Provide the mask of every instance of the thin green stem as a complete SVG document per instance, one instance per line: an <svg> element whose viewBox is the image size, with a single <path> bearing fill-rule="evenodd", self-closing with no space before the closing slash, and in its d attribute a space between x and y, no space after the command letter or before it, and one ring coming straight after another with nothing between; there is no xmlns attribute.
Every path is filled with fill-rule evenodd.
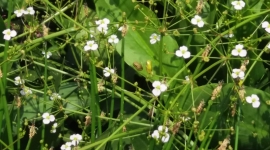
<svg viewBox="0 0 270 150"><path fill-rule="evenodd" d="M238 148L239 134L239 125L238 125L240 121L241 113L241 109L239 105L238 107L238 111L237 115L238 113L237 118L237 123L235 125L235 132L236 130L235 135L235 142L234 149L237 150Z"/></svg>
<svg viewBox="0 0 270 150"><path fill-rule="evenodd" d="M7 79L6 81L7 75L7 69L8 61L3 64L3 76L4 77L0 78L0 87L1 93L0 98L0 104L4 110L5 117L7 130L8 140L9 144L9 148L14 149L13 145L12 128L11 130L12 124L11 126L10 116L8 110L7 100L5 92L6 92L6 85ZM9 1L8 4L8 17L7 28L10 28L11 16L11 11L13 8L13 1ZM5 43L4 55L4 59L2 60L6 61L8 57L9 43L10 42L6 40ZM0 114L2 120L3 115L2 110ZM2 122L0 125L0 129L2 130ZM1 135L1 139L3 139L2 137Z"/></svg>
<svg viewBox="0 0 270 150"><path fill-rule="evenodd" d="M44 63L45 67L44 65L44 91L43 98L45 102L47 99L47 87L48 73L48 69L47 54L48 50L47 49L47 44L46 40L43 44L44 47L43 48L44 53L45 51L45 55L44 59L45 57ZM44 146L45 134L45 124L42 124L41 138L43 142L41 145L41 150L43 150ZM45 113L46 109L46 103L43 103L43 113Z"/></svg>
<svg viewBox="0 0 270 150"><path fill-rule="evenodd" d="M125 85L125 81L123 80L121 80L121 96L120 111L120 124L124 123L123 122L124 108L124 100L125 92L124 94ZM121 78L123 78L124 80L125 76L125 39L123 36L122 40L121 53ZM119 144L118 148L121 149L123 149L123 140L121 137L119 140Z"/></svg>
<svg viewBox="0 0 270 150"><path fill-rule="evenodd" d="M20 130L21 124L20 119L22 118L18 117L17 118L17 150L20 150L20 145L21 147L20 143L21 145L20 138L21 140L20 133L21 131ZM20 106L17 106L17 116L20 116ZM18 99L18 98L17 96L17 101L20 101ZM16 102L18 103L20 102L18 102Z"/></svg>
<svg viewBox="0 0 270 150"><path fill-rule="evenodd" d="M96 107L96 103L95 88L96 84L95 83L95 79L93 78L97 77L95 75L96 73L94 67L95 69L95 66L93 60L92 61L90 57L89 59L90 59L89 65L89 69L90 75L89 73L91 83L90 87L91 91L89 94L90 94L89 98L89 102L91 111L91 142L95 142L95 131L97 115ZM94 58L94 55L89 56L93 58Z"/></svg>

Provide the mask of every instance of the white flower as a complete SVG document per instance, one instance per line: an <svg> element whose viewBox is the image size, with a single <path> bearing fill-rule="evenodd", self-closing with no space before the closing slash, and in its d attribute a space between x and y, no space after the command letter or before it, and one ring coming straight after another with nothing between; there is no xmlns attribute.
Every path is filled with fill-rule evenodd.
<svg viewBox="0 0 270 150"><path fill-rule="evenodd" d="M23 79L20 78L20 76L16 76L18 77L15 77L15 83L14 81L15 85L20 85L25 83Z"/></svg>
<svg viewBox="0 0 270 150"><path fill-rule="evenodd" d="M152 136L152 138L158 139L159 137L159 131L158 130L154 130L154 131L151 136Z"/></svg>
<svg viewBox="0 0 270 150"><path fill-rule="evenodd" d="M105 18L101 20L95 21L97 26L98 25L101 27L107 27L107 26L110 22L110 20L106 18Z"/></svg>
<svg viewBox="0 0 270 150"><path fill-rule="evenodd" d="M165 133L165 135L161 137L161 141L164 143L167 143L169 141L170 135L167 133Z"/></svg>
<svg viewBox="0 0 270 150"><path fill-rule="evenodd" d="M55 122L52 126L52 130L51 131L52 133L56 133L56 128L58 124L56 123Z"/></svg>
<svg viewBox="0 0 270 150"><path fill-rule="evenodd" d="M7 29L2 32L4 35L4 39L6 40L10 40L13 36L14 38L17 34L18 33L14 30Z"/></svg>
<svg viewBox="0 0 270 150"><path fill-rule="evenodd" d="M233 69L232 77L235 79L236 78L244 79L244 77L245 73L240 69Z"/></svg>
<svg viewBox="0 0 270 150"><path fill-rule="evenodd" d="M191 19L191 23L194 25L196 25L201 28L202 27L204 26L204 23L201 17L197 15L195 15L194 18Z"/></svg>
<svg viewBox="0 0 270 150"><path fill-rule="evenodd" d="M105 77L109 77L110 75L114 73L114 69L110 69L107 67L106 66L103 70L103 73Z"/></svg>
<svg viewBox="0 0 270 150"><path fill-rule="evenodd" d="M70 140L72 140L72 145L77 146L82 139L82 136L79 134L74 134L70 136Z"/></svg>
<svg viewBox="0 0 270 150"><path fill-rule="evenodd" d="M256 94L252 94L251 96L246 97L246 101L249 103L252 103L252 105L254 108L258 108L260 104L259 98Z"/></svg>
<svg viewBox="0 0 270 150"><path fill-rule="evenodd" d="M105 35L105 33L106 35L108 31L108 27L106 26L99 26L98 25L97 30Z"/></svg>
<svg viewBox="0 0 270 150"><path fill-rule="evenodd" d="M245 6L245 2L241 0L239 1L234 1L231 3L234 7L234 9L239 10L240 10Z"/></svg>
<svg viewBox="0 0 270 150"><path fill-rule="evenodd" d="M264 21L262 24L262 28L264 28L269 34L270 32L270 25L268 21Z"/></svg>
<svg viewBox="0 0 270 150"><path fill-rule="evenodd" d="M237 56L244 57L247 55L247 50L243 49L245 47L241 44L239 44L235 46L235 50L234 48L231 53L233 56Z"/></svg>
<svg viewBox="0 0 270 150"><path fill-rule="evenodd" d="M113 43L116 44L120 41L119 40L116 35L111 35L108 40L109 43Z"/></svg>
<svg viewBox="0 0 270 150"><path fill-rule="evenodd" d="M47 113L45 113L42 115L43 119L43 123L45 124L49 124L49 123L54 121L55 119L54 115L50 115L50 114L46 112Z"/></svg>
<svg viewBox="0 0 270 150"><path fill-rule="evenodd" d="M21 17L24 13L24 9L18 9L20 10L15 10L14 13L15 13L17 17Z"/></svg>
<svg viewBox="0 0 270 150"><path fill-rule="evenodd" d="M185 76L185 80L187 81L191 80L189 78L189 76Z"/></svg>
<svg viewBox="0 0 270 150"><path fill-rule="evenodd" d="M61 146L61 150L71 150L71 147L72 143L71 142L67 142Z"/></svg>
<svg viewBox="0 0 270 150"><path fill-rule="evenodd" d="M176 56L185 58L185 59L190 57L191 55L191 53L189 52L187 47L186 46L182 46L179 48L180 49L175 52Z"/></svg>
<svg viewBox="0 0 270 150"><path fill-rule="evenodd" d="M222 37L228 38L230 38L234 37L234 34L230 33L231 34L227 34Z"/></svg>
<svg viewBox="0 0 270 150"><path fill-rule="evenodd" d="M185 122L191 119L190 117L183 117L185 116L181 117L182 121Z"/></svg>
<svg viewBox="0 0 270 150"><path fill-rule="evenodd" d="M152 93L156 96L158 96L163 92L167 90L167 86L159 81L154 81L152 84L152 85L154 88L152 91Z"/></svg>
<svg viewBox="0 0 270 150"><path fill-rule="evenodd" d="M269 45L268 43L267 48L270 49L270 44Z"/></svg>
<svg viewBox="0 0 270 150"><path fill-rule="evenodd" d="M84 48L85 51L92 50L97 50L98 48L98 44L94 43L96 42L92 40L93 41L87 41L86 46L85 44Z"/></svg>
<svg viewBox="0 0 270 150"><path fill-rule="evenodd" d="M47 53L47 59L49 59L52 55L52 54L49 50ZM42 51L42 53L44 56L45 58L45 51Z"/></svg>
<svg viewBox="0 0 270 150"><path fill-rule="evenodd" d="M150 43L153 44L154 44L158 41L160 41L160 35L158 35L155 33L153 33L150 37Z"/></svg>
<svg viewBox="0 0 270 150"><path fill-rule="evenodd" d="M20 91L21 95L25 96L23 95L28 95L32 94L32 92L30 88L29 87L25 87Z"/></svg>
<svg viewBox="0 0 270 150"><path fill-rule="evenodd" d="M56 123L54 123L52 127L55 128L56 128L58 124Z"/></svg>
<svg viewBox="0 0 270 150"><path fill-rule="evenodd" d="M57 93L53 93L50 97L51 100L54 100L61 99L61 96Z"/></svg>
<svg viewBox="0 0 270 150"><path fill-rule="evenodd" d="M158 131L167 133L168 132L168 128L165 126L160 125L158 128Z"/></svg>
<svg viewBox="0 0 270 150"><path fill-rule="evenodd" d="M26 14L34 15L35 13L35 9L34 11L33 7L28 7L24 12L24 14L28 15Z"/></svg>

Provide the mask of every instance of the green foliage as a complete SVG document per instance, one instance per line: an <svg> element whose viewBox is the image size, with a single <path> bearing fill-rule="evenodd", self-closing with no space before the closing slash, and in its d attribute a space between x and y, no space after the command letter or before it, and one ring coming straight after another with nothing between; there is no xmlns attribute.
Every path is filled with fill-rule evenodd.
<svg viewBox="0 0 270 150"><path fill-rule="evenodd" d="M231 1L201 0L172 1L166 0L162 1L150 0L138 2L130 0L66 1L33 0L19 1L10 1L0 0L1 13L0 26L1 33L11 24L10 29L16 30L17 35L10 40L0 39L0 119L4 120L0 124L0 149L48 149L52 147L59 148L66 142L75 141L71 138L77 134L82 136L77 145L73 145L72 149L99 149L103 150L134 149L161 149L165 150L178 149L269 149L270 131L270 109L269 48L269 42L270 34L261 26L264 21L270 22L269 11L270 3L266 0L254 1L256 0L245 1L245 6L240 10L236 10ZM247 55L243 57L233 55L232 51L238 43L243 45L243 49L247 51ZM24 14L19 18L13 12L21 8L25 9L33 6L35 15ZM202 17L203 27L198 27L199 22L195 25L193 19L195 15ZM260 105L255 108L256 98L250 104L247 97L257 95ZM244 75L237 74L233 77L234 69L240 69ZM151 43L151 37L153 33L157 34L156 42ZM186 46L190 55L181 50L181 46ZM43 118L45 112L55 117ZM177 56L176 51L181 51L182 56ZM22 78L19 85L16 77ZM57 123L57 128L53 127L53 123ZM88 45L90 50L85 50ZM45 123L48 118L50 123ZM99 46L94 48L95 43Z"/></svg>

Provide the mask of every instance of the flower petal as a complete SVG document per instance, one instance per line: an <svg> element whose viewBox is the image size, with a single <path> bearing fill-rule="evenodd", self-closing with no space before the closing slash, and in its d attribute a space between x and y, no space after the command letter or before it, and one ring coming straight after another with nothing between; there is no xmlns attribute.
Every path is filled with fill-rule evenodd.
<svg viewBox="0 0 270 150"><path fill-rule="evenodd" d="M252 105L254 108L258 108L260 106L260 102L258 101L254 102L253 101Z"/></svg>
<svg viewBox="0 0 270 150"><path fill-rule="evenodd" d="M252 98L249 96L247 97L246 98L247 103L252 103Z"/></svg>
<svg viewBox="0 0 270 150"><path fill-rule="evenodd" d="M161 93L162 92L158 89L153 89L152 91L153 95L157 96L156 97L160 95Z"/></svg>

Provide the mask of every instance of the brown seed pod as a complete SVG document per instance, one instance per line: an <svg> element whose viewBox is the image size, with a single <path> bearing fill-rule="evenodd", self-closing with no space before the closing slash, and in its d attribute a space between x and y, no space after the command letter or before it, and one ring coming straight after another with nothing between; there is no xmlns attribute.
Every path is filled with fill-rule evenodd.
<svg viewBox="0 0 270 150"><path fill-rule="evenodd" d="M141 63L137 62L133 62L133 66L136 70L141 71L143 70L143 67Z"/></svg>

